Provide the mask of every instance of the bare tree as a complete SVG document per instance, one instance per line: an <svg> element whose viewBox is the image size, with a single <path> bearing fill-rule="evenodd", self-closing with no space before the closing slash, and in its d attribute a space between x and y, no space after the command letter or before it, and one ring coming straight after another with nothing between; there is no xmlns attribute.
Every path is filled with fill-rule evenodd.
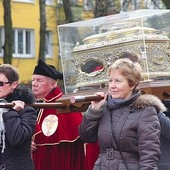
<svg viewBox="0 0 170 170"><path fill-rule="evenodd" d="M4 16L4 22L5 38L5 42L3 46L4 53L3 62L6 63L12 64L12 60L13 46L13 33L12 26L11 11L11 0L3 0Z"/></svg>
<svg viewBox="0 0 170 170"><path fill-rule="evenodd" d="M46 7L45 9L46 4L46 0L39 0L40 17L40 36L39 51L39 59L41 59L45 61L45 57L46 53L45 54L46 50Z"/></svg>
<svg viewBox="0 0 170 170"><path fill-rule="evenodd" d="M104 0L106 1L100 0L95 0L95 5L96 3L95 8L95 13L94 11L95 18L98 17L104 16L108 15L113 14L115 13L114 8L114 1L112 0Z"/></svg>
<svg viewBox="0 0 170 170"><path fill-rule="evenodd" d="M170 1L168 0L162 0L162 1L168 10L169 8L170 10Z"/></svg>
<svg viewBox="0 0 170 170"><path fill-rule="evenodd" d="M70 0L62 0L63 2L63 4L65 16L66 23L70 23L73 22L73 14L72 14Z"/></svg>

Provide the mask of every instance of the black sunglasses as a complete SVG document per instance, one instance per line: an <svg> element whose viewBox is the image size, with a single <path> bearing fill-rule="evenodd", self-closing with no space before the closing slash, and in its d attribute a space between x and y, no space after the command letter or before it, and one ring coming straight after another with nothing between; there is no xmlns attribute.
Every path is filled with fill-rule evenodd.
<svg viewBox="0 0 170 170"><path fill-rule="evenodd" d="M13 83L11 82L4 82L0 81L0 86L4 86L6 84Z"/></svg>

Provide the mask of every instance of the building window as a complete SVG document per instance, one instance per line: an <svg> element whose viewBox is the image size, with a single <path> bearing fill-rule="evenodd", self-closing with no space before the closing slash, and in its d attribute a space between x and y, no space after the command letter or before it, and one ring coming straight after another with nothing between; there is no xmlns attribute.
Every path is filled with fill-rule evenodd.
<svg viewBox="0 0 170 170"><path fill-rule="evenodd" d="M2 48L4 44L4 30L1 26L0 29L0 55L2 58L3 54L3 48Z"/></svg>
<svg viewBox="0 0 170 170"><path fill-rule="evenodd" d="M35 0L13 0L14 2L18 2L29 3L35 3Z"/></svg>
<svg viewBox="0 0 170 170"><path fill-rule="evenodd" d="M53 0L46 0L46 5L52 5L53 4Z"/></svg>
<svg viewBox="0 0 170 170"><path fill-rule="evenodd" d="M13 40L14 40L13 45L13 56L15 57L28 58L33 56L33 31L31 30L15 29L13 31L13 37L14 35Z"/></svg>
<svg viewBox="0 0 170 170"><path fill-rule="evenodd" d="M46 36L46 49L45 54L46 52L46 58L51 58L52 56L52 32L51 31L47 31Z"/></svg>

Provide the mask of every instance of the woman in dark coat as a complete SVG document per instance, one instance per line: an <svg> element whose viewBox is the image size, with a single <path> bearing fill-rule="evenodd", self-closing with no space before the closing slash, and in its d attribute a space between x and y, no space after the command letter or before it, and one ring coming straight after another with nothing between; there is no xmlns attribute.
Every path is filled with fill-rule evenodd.
<svg viewBox="0 0 170 170"><path fill-rule="evenodd" d="M17 70L9 64L2 64L0 67L0 102L2 103L9 102L13 102L14 104L13 108L0 108L0 128L1 132L0 141L1 146L0 161L0 169L7 170L34 170L33 162L31 156L31 148L30 150L32 136L34 132L35 127L36 117L35 110L31 107L26 104L34 103L34 99L31 91L26 88L18 87L18 83L19 77Z"/></svg>
<svg viewBox="0 0 170 170"><path fill-rule="evenodd" d="M157 170L160 156L160 125L157 114L159 109L162 111L166 109L160 100L154 96L149 95L141 95L137 87L141 79L141 69L139 64L137 64L126 58L117 60L108 70L109 78L109 91L107 95L101 92L95 94L104 97L104 99L100 101L93 101L85 114L81 125L79 131L82 141L87 142L94 142L98 140L100 151L98 158L95 163L93 170L133 170ZM151 104L146 102L147 101L152 101ZM157 101L154 101L155 97Z"/></svg>
<svg viewBox="0 0 170 170"><path fill-rule="evenodd" d="M162 113L164 112L160 112L158 115L159 120L161 125L161 134L160 138L161 144L161 155L159 165L159 170L170 170L170 118L166 115L169 115L170 113L168 112ZM169 101L165 106L170 107L168 106L166 105L170 105Z"/></svg>

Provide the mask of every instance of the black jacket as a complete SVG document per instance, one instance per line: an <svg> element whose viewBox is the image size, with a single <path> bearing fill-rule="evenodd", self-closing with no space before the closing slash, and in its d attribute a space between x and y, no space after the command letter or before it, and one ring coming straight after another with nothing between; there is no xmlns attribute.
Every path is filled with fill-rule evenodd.
<svg viewBox="0 0 170 170"><path fill-rule="evenodd" d="M5 137L5 148L4 153L0 153L0 165L1 165L0 169L2 169L2 167L6 167L6 170L32 170L34 169L33 162L31 158L31 154L30 151L32 135L33 135L35 129L36 117L35 110L31 107L27 105L26 106L22 111L19 112L19 113L12 109L4 113L3 112L3 117L5 129L6 130ZM33 103L34 99L32 94L30 90L26 88L19 87L11 94L6 98L7 102L11 102L14 100L21 100L23 101L27 104Z"/></svg>
<svg viewBox="0 0 170 170"><path fill-rule="evenodd" d="M169 117L168 117L162 112L160 112L158 116L161 126L161 134L160 138L161 144L161 155L159 165L159 170L170 170L170 157L169 159L170 153L170 132L169 134L170 128L170 121Z"/></svg>

